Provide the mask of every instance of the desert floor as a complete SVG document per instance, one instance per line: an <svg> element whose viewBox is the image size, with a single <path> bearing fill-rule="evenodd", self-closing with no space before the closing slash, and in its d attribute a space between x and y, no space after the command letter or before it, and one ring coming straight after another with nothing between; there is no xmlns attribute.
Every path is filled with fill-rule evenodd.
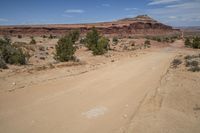
<svg viewBox="0 0 200 133"><path fill-rule="evenodd" d="M82 65L68 68L63 67L59 68L46 70L34 73L20 73L13 75L6 76L1 76L0 83L0 132L3 133L200 133L200 72L188 72L185 67L184 62L176 69L171 67L171 63L174 58L179 58L183 59L187 54L198 54L200 51L182 48L183 41L178 41L166 47L154 48L147 50L123 54L119 57L114 55L99 64ZM103 57L96 57L100 59Z"/></svg>

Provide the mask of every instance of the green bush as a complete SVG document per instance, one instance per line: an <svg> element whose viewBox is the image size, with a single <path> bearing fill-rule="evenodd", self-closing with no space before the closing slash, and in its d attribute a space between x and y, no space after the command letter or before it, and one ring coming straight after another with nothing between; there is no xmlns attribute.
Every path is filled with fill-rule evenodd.
<svg viewBox="0 0 200 133"><path fill-rule="evenodd" d="M192 44L189 38L186 38L184 43L185 43L186 48L187 47L191 47L191 43Z"/></svg>
<svg viewBox="0 0 200 133"><path fill-rule="evenodd" d="M196 66L189 68L188 71L197 72L199 72L200 71L200 67L199 66Z"/></svg>
<svg viewBox="0 0 200 133"><path fill-rule="evenodd" d="M183 62L179 59L174 59L172 62L172 67L174 68L178 68L176 67L182 63Z"/></svg>
<svg viewBox="0 0 200 133"><path fill-rule="evenodd" d="M91 32L87 33L86 38L86 45L90 51L91 50L92 50L94 55L101 55L107 52L109 48L109 40L107 38L103 37L101 37L96 29L96 28L93 27Z"/></svg>
<svg viewBox="0 0 200 133"><path fill-rule="evenodd" d="M115 45L118 43L118 38L117 37L113 37L113 41Z"/></svg>
<svg viewBox="0 0 200 133"><path fill-rule="evenodd" d="M8 68L5 62L1 56L0 59L0 68L3 69L7 69Z"/></svg>
<svg viewBox="0 0 200 133"><path fill-rule="evenodd" d="M95 27L93 27L91 32L88 32L86 36L86 46L87 46L89 50L94 50L96 48L98 41L100 37L99 33L98 32Z"/></svg>
<svg viewBox="0 0 200 133"><path fill-rule="evenodd" d="M31 37L30 45L31 44L36 44L36 39L35 41L34 37Z"/></svg>
<svg viewBox="0 0 200 133"><path fill-rule="evenodd" d="M86 42L86 38L81 38L80 41L81 44L86 44L87 40Z"/></svg>
<svg viewBox="0 0 200 133"><path fill-rule="evenodd" d="M107 52L109 48L109 40L107 38L103 37L101 37L98 41L98 42L96 46L93 50L93 54L96 55L101 55Z"/></svg>
<svg viewBox="0 0 200 133"><path fill-rule="evenodd" d="M68 36L71 37L72 42L74 43L79 40L80 34L79 30L73 30L75 31L71 31Z"/></svg>
<svg viewBox="0 0 200 133"><path fill-rule="evenodd" d="M187 47L191 47L196 49L200 49L200 37L192 37L194 38L189 39L191 38L186 38L185 41L185 46Z"/></svg>
<svg viewBox="0 0 200 133"><path fill-rule="evenodd" d="M4 63L13 64L17 64L22 65L26 64L28 58L27 58L26 54L24 54L22 50L18 48L15 48L12 44L11 46L11 42L8 40L4 40L0 39L0 57L6 62Z"/></svg>
<svg viewBox="0 0 200 133"><path fill-rule="evenodd" d="M199 49L200 47L200 37L194 37L192 44L192 47L196 49Z"/></svg>
<svg viewBox="0 0 200 133"><path fill-rule="evenodd" d="M56 52L55 59L60 61L62 62L72 60L74 56L74 54L76 50L74 46L72 45L74 44L71 38L72 37L66 36L61 38L60 38L57 45L56 46Z"/></svg>
<svg viewBox="0 0 200 133"><path fill-rule="evenodd" d="M186 61L186 67L194 67L198 66L199 62L198 64L198 61L192 60L194 61Z"/></svg>
<svg viewBox="0 0 200 133"><path fill-rule="evenodd" d="M14 64L25 65L26 63L26 57L24 53L23 53L21 49L15 49L10 57L9 56L8 63L10 64Z"/></svg>

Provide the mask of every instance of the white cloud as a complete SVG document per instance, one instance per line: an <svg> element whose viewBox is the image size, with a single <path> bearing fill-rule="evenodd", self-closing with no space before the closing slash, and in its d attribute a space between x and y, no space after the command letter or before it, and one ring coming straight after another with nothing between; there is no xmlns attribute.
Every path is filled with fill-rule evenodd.
<svg viewBox="0 0 200 133"><path fill-rule="evenodd" d="M200 2L195 1L197 2L195 2L194 0L193 2L189 2L176 4L167 6L169 8L175 8L188 9L200 8Z"/></svg>
<svg viewBox="0 0 200 133"><path fill-rule="evenodd" d="M200 25L200 18L199 14L200 10L200 1L191 0L191 1L180 2L177 4L172 4L165 6L161 8L148 9L147 11L151 16L155 16L155 17L163 22L165 22L169 24L178 25Z"/></svg>
<svg viewBox="0 0 200 133"><path fill-rule="evenodd" d="M127 11L138 10L138 8L126 8L123 10Z"/></svg>
<svg viewBox="0 0 200 133"><path fill-rule="evenodd" d="M8 20L9 19L1 18L0 17L0 22L7 22Z"/></svg>
<svg viewBox="0 0 200 133"><path fill-rule="evenodd" d="M102 4L103 7L110 7L112 5L108 4Z"/></svg>
<svg viewBox="0 0 200 133"><path fill-rule="evenodd" d="M69 9L64 12L66 13L84 13L85 11L81 9Z"/></svg>
<svg viewBox="0 0 200 133"><path fill-rule="evenodd" d="M168 4L176 2L179 2L181 0L151 0L150 4L149 2L148 5L157 5L164 4Z"/></svg>

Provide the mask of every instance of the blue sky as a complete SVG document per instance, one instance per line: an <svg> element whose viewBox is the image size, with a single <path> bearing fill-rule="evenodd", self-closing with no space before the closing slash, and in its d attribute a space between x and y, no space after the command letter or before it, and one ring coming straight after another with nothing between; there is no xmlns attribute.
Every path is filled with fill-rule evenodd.
<svg viewBox="0 0 200 133"><path fill-rule="evenodd" d="M166 24L174 26L200 26L200 0L0 0L0 25L13 25L36 24L59 24L82 23L90 23L95 22L110 21L128 17L132 17L143 14L147 14L156 19Z"/></svg>

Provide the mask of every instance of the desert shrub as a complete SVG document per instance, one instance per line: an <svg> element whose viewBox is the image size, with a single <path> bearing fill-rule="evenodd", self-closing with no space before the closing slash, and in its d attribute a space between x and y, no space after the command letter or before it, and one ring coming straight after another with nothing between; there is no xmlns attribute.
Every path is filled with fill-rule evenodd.
<svg viewBox="0 0 200 133"><path fill-rule="evenodd" d="M148 45L152 45L151 44L149 40L145 40L144 44Z"/></svg>
<svg viewBox="0 0 200 133"><path fill-rule="evenodd" d="M36 44L36 39L35 41L34 37L31 37L30 45L31 44Z"/></svg>
<svg viewBox="0 0 200 133"><path fill-rule="evenodd" d="M186 38L185 41L185 46L187 47L191 47L196 49L200 49L200 37L193 37L190 39L191 38Z"/></svg>
<svg viewBox="0 0 200 133"><path fill-rule="evenodd" d="M135 41L132 41L131 44L131 46L135 46Z"/></svg>
<svg viewBox="0 0 200 133"><path fill-rule="evenodd" d="M81 38L80 41L81 44L86 44L86 38Z"/></svg>
<svg viewBox="0 0 200 133"><path fill-rule="evenodd" d="M189 55L185 56L186 61L187 60L190 60L195 58L199 58L200 56L200 55Z"/></svg>
<svg viewBox="0 0 200 133"><path fill-rule="evenodd" d="M96 48L98 41L100 37L99 33L98 32L95 27L93 27L91 32L88 32L86 36L86 47L90 50L94 50Z"/></svg>
<svg viewBox="0 0 200 133"><path fill-rule="evenodd" d="M109 42L107 38L103 37L101 37L98 41L97 45L96 46L93 50L93 54L96 55L101 55L107 52L109 48Z"/></svg>
<svg viewBox="0 0 200 133"><path fill-rule="evenodd" d="M191 47L191 43L189 38L186 38L184 43L185 43L186 48L187 47Z"/></svg>
<svg viewBox="0 0 200 133"><path fill-rule="evenodd" d="M7 42L5 43L11 44L12 41L11 40L10 36L5 35L5 36L2 37L4 38L0 40L5 42L3 43Z"/></svg>
<svg viewBox="0 0 200 133"><path fill-rule="evenodd" d="M171 38L171 43L175 42L175 39Z"/></svg>
<svg viewBox="0 0 200 133"><path fill-rule="evenodd" d="M200 37L194 37L192 44L192 47L196 49L199 49L200 47Z"/></svg>
<svg viewBox="0 0 200 133"><path fill-rule="evenodd" d="M56 46L56 50L55 59L60 61L62 62L72 60L75 52L76 50L74 46L72 45L74 44L71 38L72 37L67 36L69 37L66 36L61 38L60 38Z"/></svg>
<svg viewBox="0 0 200 133"><path fill-rule="evenodd" d="M55 38L54 37L51 33L48 38L51 39Z"/></svg>
<svg viewBox="0 0 200 133"><path fill-rule="evenodd" d="M189 60L192 58L190 57L192 56L188 55L184 57L184 59Z"/></svg>
<svg viewBox="0 0 200 133"><path fill-rule="evenodd" d="M43 35L42 38L47 38L47 36L45 35Z"/></svg>
<svg viewBox="0 0 200 133"><path fill-rule="evenodd" d="M22 38L22 35L20 35L16 36L20 39Z"/></svg>
<svg viewBox="0 0 200 133"><path fill-rule="evenodd" d="M189 68L188 71L197 72L199 72L200 71L200 67L199 66L196 66Z"/></svg>
<svg viewBox="0 0 200 133"><path fill-rule="evenodd" d="M198 61L193 61L189 64L192 66L198 66Z"/></svg>
<svg viewBox="0 0 200 133"><path fill-rule="evenodd" d="M169 42L171 40L167 37L165 37L164 39L163 37L163 42Z"/></svg>
<svg viewBox="0 0 200 133"><path fill-rule="evenodd" d="M50 39L54 39L58 37L55 35L50 34L48 38Z"/></svg>
<svg viewBox="0 0 200 133"><path fill-rule="evenodd" d="M2 57L0 57L0 68L3 69L7 69L8 68L5 61L4 61Z"/></svg>
<svg viewBox="0 0 200 133"><path fill-rule="evenodd" d="M43 46L39 46L39 50L41 51L45 51L45 47Z"/></svg>
<svg viewBox="0 0 200 133"><path fill-rule="evenodd" d="M115 45L118 43L118 38L117 37L113 37L113 41Z"/></svg>
<svg viewBox="0 0 200 133"><path fill-rule="evenodd" d="M73 30L75 31L71 31L68 36L71 37L72 42L74 43L79 40L80 35L80 31L78 30Z"/></svg>
<svg viewBox="0 0 200 133"><path fill-rule="evenodd" d="M186 61L186 67L194 67L198 66L199 62L198 64L198 61L192 60L194 61Z"/></svg>
<svg viewBox="0 0 200 133"><path fill-rule="evenodd" d="M8 61L9 64L16 64L25 65L26 63L26 56L21 49L15 49L9 58Z"/></svg>
<svg viewBox="0 0 200 133"><path fill-rule="evenodd" d="M149 40L145 40L144 44L144 48L150 48L151 46L150 47L151 44Z"/></svg>
<svg viewBox="0 0 200 133"><path fill-rule="evenodd" d="M161 42L161 38L159 37L153 37L153 41L154 40L158 42Z"/></svg>
<svg viewBox="0 0 200 133"><path fill-rule="evenodd" d="M182 63L183 62L179 59L175 59L172 61L172 65L174 68L178 68L176 67Z"/></svg>
<svg viewBox="0 0 200 133"><path fill-rule="evenodd" d="M18 64L22 65L26 64L27 60L28 59L26 54L24 53L23 52L20 48L15 48L12 44L11 46L11 42L8 40L2 40L1 38L0 43L0 54L1 58L6 62L4 63L13 64Z"/></svg>
<svg viewBox="0 0 200 133"><path fill-rule="evenodd" d="M101 37L96 29L96 28L93 27L91 32L88 32L86 36L86 45L90 51L91 50L92 50L94 55L101 55L105 53L109 50L109 40L107 38L103 37Z"/></svg>

